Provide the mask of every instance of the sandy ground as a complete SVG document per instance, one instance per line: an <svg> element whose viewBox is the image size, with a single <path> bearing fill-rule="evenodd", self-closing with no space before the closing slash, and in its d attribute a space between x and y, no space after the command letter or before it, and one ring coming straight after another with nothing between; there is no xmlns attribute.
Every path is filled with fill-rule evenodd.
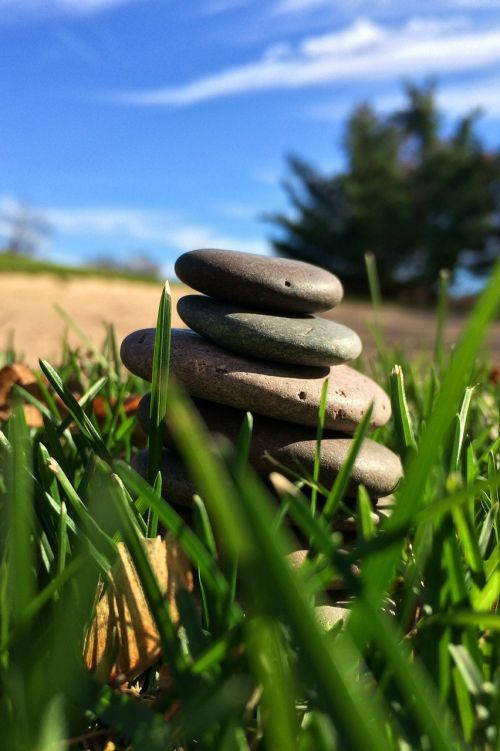
<svg viewBox="0 0 500 751"><path fill-rule="evenodd" d="M80 327L97 345L104 340L104 322L114 323L119 342L128 333L139 328L154 326L162 284L156 285L126 282L119 280L85 279L62 279L49 275L31 275L5 273L0 275L0 349L4 348L10 334L13 333L16 351L23 354L28 364L35 364L40 356L57 364L61 350L61 340L68 325L56 309L56 304L77 322ZM435 318L432 312L387 305L383 311L383 325L387 342L410 352L433 349ZM347 301L335 310L335 319L356 329L363 339L367 353L373 351L373 340L370 330L373 320L372 308L366 303L351 303ZM452 313L446 333L448 343L452 344L467 321L467 314ZM489 341L495 363L500 361L500 322L496 321L492 329ZM184 293L186 288L173 286L174 300ZM69 331L69 341L75 345L80 341L74 331ZM174 311L173 326L183 325Z"/></svg>

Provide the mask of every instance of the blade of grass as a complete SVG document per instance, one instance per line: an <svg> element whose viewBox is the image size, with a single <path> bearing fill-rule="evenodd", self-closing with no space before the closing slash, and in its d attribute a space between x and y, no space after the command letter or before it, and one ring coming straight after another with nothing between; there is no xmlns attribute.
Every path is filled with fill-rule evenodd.
<svg viewBox="0 0 500 751"><path fill-rule="evenodd" d="M400 455L406 458L416 451L417 447L408 406L405 389L403 371L399 365L395 365L391 372L389 379L390 385L391 403L398 448Z"/></svg>
<svg viewBox="0 0 500 751"><path fill-rule="evenodd" d="M32 541L34 522L31 467L32 461L31 444L22 406L19 402L14 402L8 429L8 437L11 448L7 463L7 496L6 500L8 540L7 573L9 600L12 625L15 626L28 606L34 595L35 589L34 564L34 553Z"/></svg>
<svg viewBox="0 0 500 751"><path fill-rule="evenodd" d="M186 669L186 661L179 643L177 636L176 628L171 619L159 586L146 554L142 540L138 532L133 514L123 495L116 491L112 495L114 506L118 516L124 540L130 553L150 609L157 627L164 656L167 660L169 667L173 672L176 680L182 686Z"/></svg>
<svg viewBox="0 0 500 751"><path fill-rule="evenodd" d="M93 450L104 460L108 463L112 462L110 454L98 432L73 395L65 388L59 375L48 362L40 359L39 363L42 371L58 395L65 405L83 434L89 441Z"/></svg>
<svg viewBox="0 0 500 751"><path fill-rule="evenodd" d="M437 299L436 318L436 333L434 351L434 359L438 366L439 372L443 372L445 346L444 345L444 334L447 315L448 301L448 289L450 274L448 270L442 269L439 274Z"/></svg>
<svg viewBox="0 0 500 751"><path fill-rule="evenodd" d="M160 468L164 431L164 420L166 411L170 360L170 351L171 299L169 283L165 282L160 301L158 313L153 355L152 374L152 385L150 405L149 448L148 479L152 484Z"/></svg>
<svg viewBox="0 0 500 751"><path fill-rule="evenodd" d="M263 688L262 701L262 719L267 747L277 751L293 751L297 749L298 724L295 709L295 681L289 664L281 630L278 623L272 619L264 617L253 617L246 625L246 629L248 649L256 678Z"/></svg>
<svg viewBox="0 0 500 751"><path fill-rule="evenodd" d="M449 429L450 421L455 413L455 405L464 389L464 381L468 376L488 326L495 314L498 307L498 289L500 285L500 262L493 271L489 282L474 311L455 351L455 356L452 364L445 374L440 392L420 443L418 453L410 463L401 487L397 494L399 500L391 517L384 524L384 528L389 531L401 523L408 523L416 513L424 493L431 468L436 460L437 453ZM381 595L387 585L400 552L400 547L396 546L380 556L373 557L370 566L364 573L367 579L367 584ZM349 623L357 621L358 617L354 612ZM363 624L359 622L360 631L363 632Z"/></svg>
<svg viewBox="0 0 500 751"><path fill-rule="evenodd" d="M314 485L311 492L311 507L313 515L316 515L317 495L317 490L316 485L319 480L321 461L321 444L324 428L327 401L329 384L329 379L326 379L323 383L322 387L318 414L316 436L316 444L314 460L313 473L312 477Z"/></svg>
<svg viewBox="0 0 500 751"><path fill-rule="evenodd" d="M167 417L185 461L191 466L197 485L213 513L221 534L232 529L231 549L239 554L242 573L251 579L253 588L259 582L259 602L261 607L270 607L275 614L276 608L284 614L301 647L302 659L307 660L321 690L322 699L329 708L338 726L350 740L352 749L387 749L387 738L375 712L366 713L371 703L367 693L360 690L346 675L341 664L325 646L325 638L318 625L308 603L284 559L284 550L272 533L272 515L263 490L249 473L242 484L238 484L238 493L231 493L229 497L218 491L217 472L208 456L202 430L195 416L176 390L170 396ZM267 606L262 604L264 596Z"/></svg>
<svg viewBox="0 0 500 751"><path fill-rule="evenodd" d="M348 488L354 464L361 448L364 439L369 429L373 410L373 402L367 410L359 424L354 435L350 449L327 497L323 508L321 512L321 516L327 519L332 519L335 512L343 498Z"/></svg>
<svg viewBox="0 0 500 751"><path fill-rule="evenodd" d="M185 551L192 561L202 572L206 583L222 596L228 592L228 585L216 564L212 556L207 550L199 538L186 524L173 508L162 499L160 499L144 479L124 462L118 461L114 466L116 474L121 478L127 488L133 493L141 497L147 507L154 508L158 515L159 522L174 533Z"/></svg>

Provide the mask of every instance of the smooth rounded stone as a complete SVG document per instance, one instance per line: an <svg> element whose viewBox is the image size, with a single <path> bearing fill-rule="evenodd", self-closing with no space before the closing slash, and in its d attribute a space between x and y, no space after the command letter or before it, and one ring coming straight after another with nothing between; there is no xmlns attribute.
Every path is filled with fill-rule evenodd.
<svg viewBox="0 0 500 751"><path fill-rule="evenodd" d="M345 621L349 615L349 610L346 608L329 605L321 605L314 608L316 618L321 628L325 631L329 631L340 621Z"/></svg>
<svg viewBox="0 0 500 751"><path fill-rule="evenodd" d="M227 250L201 249L188 252L180 256L175 265L175 271L179 279L194 289L218 299L255 308L289 312L308 313L324 311L334 307L343 299L343 288L338 278L330 272L305 262Z"/></svg>
<svg viewBox="0 0 500 751"><path fill-rule="evenodd" d="M371 423L373 427L384 425L391 416L390 400L383 390L372 380L347 365L320 367L287 366L248 358L228 352L189 330L172 329L171 371L191 395L197 397L293 423L316 427L323 383L328 377L329 383L325 415L325 427L347 433L353 433L372 401L374 405ZM151 381L155 328L137 330L126 337L121 346L121 358L125 366L135 375Z"/></svg>
<svg viewBox="0 0 500 751"><path fill-rule="evenodd" d="M279 315L247 309L200 295L187 295L178 300L177 311L182 320L192 329L220 346L243 355L278 362L310 366L321 366L339 364L355 359L361 354L362 346L360 338L352 329L330 320L309 315Z"/></svg>
<svg viewBox="0 0 500 751"><path fill-rule="evenodd" d="M266 477L280 465L304 476L312 476L316 453L316 428L287 423L255 414L249 454L250 463L258 473ZM347 495L356 496L358 485L363 484L371 496L375 498L386 495L394 490L402 476L402 469L399 457L387 448L369 439L365 439L355 460ZM241 411L203 400L195 400L195 404L210 433L219 433L236 445L245 413ZM330 488L346 459L354 440L325 430L321 444L319 480L326 488ZM147 430L149 419L149 395L141 400L138 413L142 426ZM167 431L164 440L169 447L173 445Z"/></svg>
<svg viewBox="0 0 500 751"><path fill-rule="evenodd" d="M285 559L292 569L297 570L303 566L307 558L309 551L306 549L299 549L293 551L285 556ZM325 589L331 591L342 591L346 589L345 581L341 576L337 576L325 586ZM360 571L358 566L352 565L352 573L359 576Z"/></svg>
<svg viewBox="0 0 500 751"><path fill-rule="evenodd" d="M196 492L194 484L187 473L181 460L177 455L165 448L162 452L160 469L162 477L162 496L175 504L179 504L185 506L191 506L193 496ZM136 470L142 477L146 478L148 471L148 449L143 449L135 454L131 461L132 468Z"/></svg>

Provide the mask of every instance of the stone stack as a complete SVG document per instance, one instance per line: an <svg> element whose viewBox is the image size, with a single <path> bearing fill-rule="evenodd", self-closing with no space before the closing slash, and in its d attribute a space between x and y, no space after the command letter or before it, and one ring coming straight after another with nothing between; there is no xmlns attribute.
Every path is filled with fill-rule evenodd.
<svg viewBox="0 0 500 751"><path fill-rule="evenodd" d="M358 334L345 326L315 315L335 307L343 297L342 285L333 274L305 263L232 251L198 250L183 254L176 263L177 277L202 295L188 295L178 300L178 314L191 329L172 329L171 372L193 398L210 432L221 434L235 443L246 411L254 414L254 427L249 459L256 471L264 477L277 468L270 458L295 473L299 467L312 476L316 447L316 425L324 380L329 379L319 481L330 488L352 445L352 434L373 401L372 427L384 425L390 417L390 403L386 394L374 381L345 364L360 355L362 347ZM354 465L348 495L353 498L361 482L375 501L391 493L403 475L399 457L380 444L366 438ZM196 490L185 472L166 431L162 470L165 496L171 503L189 506ZM122 342L121 355L124 365L136 375L151 381L155 329L142 329L131 334ZM138 411L140 422L147 428L150 397L145 397ZM144 475L147 467L147 452L140 452L133 464Z"/></svg>

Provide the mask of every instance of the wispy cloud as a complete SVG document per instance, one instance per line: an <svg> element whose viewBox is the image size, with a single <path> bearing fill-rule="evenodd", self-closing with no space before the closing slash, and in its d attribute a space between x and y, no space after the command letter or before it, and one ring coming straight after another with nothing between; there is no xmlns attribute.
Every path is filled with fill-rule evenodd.
<svg viewBox="0 0 500 751"><path fill-rule="evenodd" d="M182 251L197 247L213 247L230 248L234 246L240 247L244 245L249 252L263 252L263 243L259 240L246 240L229 236L210 227L188 222L170 212L114 207L93 207L89 208L48 208L43 213L47 220L55 230L64 234L106 237L112 237L123 235L140 243L146 243L162 248L176 248Z"/></svg>
<svg viewBox="0 0 500 751"><path fill-rule="evenodd" d="M373 13L378 12L384 16L406 13L425 12L426 9L434 13L459 9L498 9L498 0L338 0L335 4L330 0L275 0L270 9L273 14L282 15L302 15L314 12L320 9L337 12L349 10L351 14L356 12L361 13Z"/></svg>
<svg viewBox="0 0 500 751"><path fill-rule="evenodd" d="M285 14L288 13L301 13L305 11L308 12L323 7L331 6L331 0L278 0L273 7L273 12Z"/></svg>
<svg viewBox="0 0 500 751"><path fill-rule="evenodd" d="M211 0L203 7L202 12L207 15L214 15L238 10L253 3L256 0Z"/></svg>
<svg viewBox="0 0 500 751"><path fill-rule="evenodd" d="M201 247L212 247L226 249L238 249L253 253L269 253L268 244L258 237L234 236L211 226L192 222L170 211L152 210L114 206L96 206L92 207L37 207L36 216L43 219L51 230L47 241L60 244L62 240L69 248L76 239L80 247L85 246L87 256L100 253L105 250L111 254L123 254L123 240L131 252L143 251L156 258L163 259L166 254L175 257L178 253ZM0 195L0 240L8 238L12 230L12 222L24 209L23 205L11 195ZM45 241L44 252L50 253L50 246ZM167 259L166 268L171 269ZM25 216L29 223L29 214Z"/></svg>
<svg viewBox="0 0 500 751"><path fill-rule="evenodd" d="M55 35L55 43L50 49L48 53L53 59L61 59L69 57L71 60L77 59L89 65L93 65L101 61L101 56L97 49L80 36L66 28L58 30Z"/></svg>
<svg viewBox="0 0 500 751"><path fill-rule="evenodd" d="M239 95L244 93L323 86L337 82L350 83L373 81L391 81L407 76L477 71L500 62L500 23L486 28L473 28L462 17L443 21L432 19L411 19L400 26L386 26L364 19L359 19L346 28L329 33L304 38L293 46L283 45L266 50L257 60L196 79L183 85L150 90L123 92L110 96L113 102L138 106L183 107L218 98Z"/></svg>

